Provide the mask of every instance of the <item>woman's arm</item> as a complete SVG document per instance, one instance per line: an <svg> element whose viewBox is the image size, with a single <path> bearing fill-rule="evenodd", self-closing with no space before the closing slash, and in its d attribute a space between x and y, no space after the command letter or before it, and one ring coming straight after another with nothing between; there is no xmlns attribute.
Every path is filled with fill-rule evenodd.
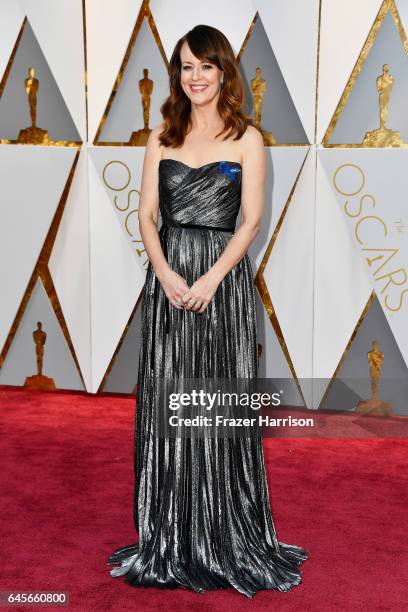
<svg viewBox="0 0 408 612"><path fill-rule="evenodd" d="M219 284L228 273L243 257L259 231L264 207L264 188L266 172L266 161L262 135L257 128L249 126L245 134L242 138L242 192L241 199L242 221L240 226L228 243L222 254L212 267L201 277L197 280L183 297L183 301L187 309L203 312L212 298ZM198 299L190 308L187 303L191 296Z"/></svg>
<svg viewBox="0 0 408 612"><path fill-rule="evenodd" d="M143 167L141 186L141 191L139 205L139 226L142 239L150 261L156 274L164 273L169 267L162 250L157 229L159 203L158 182L158 168L161 155L159 145L158 137L161 127L156 127L151 132L149 136L146 148Z"/></svg>
<svg viewBox="0 0 408 612"><path fill-rule="evenodd" d="M186 281L169 266L162 249L157 227L159 203L158 182L158 171L161 153L158 136L163 127L159 126L153 129L150 133L146 148L143 169L139 207L139 224L140 232L148 257L156 275L172 305L179 309L184 307L177 305L177 300L181 302L183 296L188 289Z"/></svg>

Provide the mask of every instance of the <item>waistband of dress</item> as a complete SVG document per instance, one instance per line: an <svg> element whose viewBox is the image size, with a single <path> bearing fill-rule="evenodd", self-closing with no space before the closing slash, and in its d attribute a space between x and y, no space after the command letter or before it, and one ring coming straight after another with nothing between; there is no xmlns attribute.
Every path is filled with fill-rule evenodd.
<svg viewBox="0 0 408 612"><path fill-rule="evenodd" d="M179 228L198 229L202 229L219 231L228 232L234 232L236 227L222 227L203 225L199 224L183 223L174 223L176 224L163 223L161 227L166 227L164 228L173 227Z"/></svg>

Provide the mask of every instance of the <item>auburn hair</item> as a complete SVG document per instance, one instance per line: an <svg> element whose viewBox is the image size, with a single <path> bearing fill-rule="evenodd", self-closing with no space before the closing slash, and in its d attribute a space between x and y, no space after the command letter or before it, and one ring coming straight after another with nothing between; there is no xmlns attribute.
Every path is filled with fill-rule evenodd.
<svg viewBox="0 0 408 612"><path fill-rule="evenodd" d="M206 25L197 25L177 41L169 63L169 84L170 94L161 106L160 110L163 116L163 129L159 136L159 141L162 146L178 147L182 145L191 125L191 102L181 86L181 67L180 51L182 46L186 41L194 56L199 59L216 65L223 73L223 84L220 90L217 108L224 123L224 129L215 136L219 137L226 132L223 141L233 134L235 140L240 139L245 132L248 125L254 125L253 119L245 114L243 107L245 99L245 92L243 80L232 48L227 38L219 29Z"/></svg>

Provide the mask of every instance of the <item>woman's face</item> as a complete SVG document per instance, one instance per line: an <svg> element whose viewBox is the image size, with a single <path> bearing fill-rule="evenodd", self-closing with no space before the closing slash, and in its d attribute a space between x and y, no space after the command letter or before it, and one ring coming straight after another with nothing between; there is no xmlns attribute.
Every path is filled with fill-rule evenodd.
<svg viewBox="0 0 408 612"><path fill-rule="evenodd" d="M185 41L180 50L181 72L181 85L184 91L193 104L200 105L206 104L219 94L220 86L220 82L222 78L222 72L216 65L209 62L197 59L192 53L187 43Z"/></svg>

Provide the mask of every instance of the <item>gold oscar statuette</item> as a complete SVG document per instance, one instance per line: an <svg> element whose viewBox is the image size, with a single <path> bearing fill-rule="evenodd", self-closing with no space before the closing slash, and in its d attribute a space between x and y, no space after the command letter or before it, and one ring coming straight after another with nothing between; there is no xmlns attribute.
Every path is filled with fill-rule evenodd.
<svg viewBox="0 0 408 612"><path fill-rule="evenodd" d="M25 87L30 111L31 121L31 126L21 130L20 131L17 141L18 143L46 145L50 144L48 132L36 126L37 104L37 95L39 88L39 82L37 78L35 78L35 69L31 66L28 70L28 78L25 79Z"/></svg>
<svg viewBox="0 0 408 612"><path fill-rule="evenodd" d="M28 67L28 78L25 79L25 88L30 112L31 122L31 126L24 129L20 130L17 140L9 139L0 139L0 144L18 144L52 146L77 147L81 145L81 142L61 140L54 141L48 136L48 131L40 128L36 126L37 114L37 96L40 84L38 79L35 76L35 69L32 67Z"/></svg>
<svg viewBox="0 0 408 612"><path fill-rule="evenodd" d="M262 112L263 99L266 91L266 82L262 75L262 71L260 67L256 67L255 76L250 82L253 100L254 112L255 126L260 130L263 137L264 145L269 146L276 144L276 140L273 134L261 128Z"/></svg>
<svg viewBox="0 0 408 612"><path fill-rule="evenodd" d="M385 147L390 146L399 147L405 144L401 137L400 132L392 130L386 126L388 114L390 96L392 88L394 84L394 77L389 73L389 64L383 64L383 73L378 77L376 82L379 95L379 103L380 125L378 129L366 133L362 145L369 147Z"/></svg>
<svg viewBox="0 0 408 612"><path fill-rule="evenodd" d="M371 398L367 400L360 400L357 405L355 413L378 416L389 416L393 414L393 412L391 404L383 401L378 398L378 393L380 374L381 368L384 360L384 356L380 349L378 341L374 340L372 343L372 349L367 354L368 363L370 367L371 387Z"/></svg>
<svg viewBox="0 0 408 612"><path fill-rule="evenodd" d="M143 68L143 78L139 80L139 89L141 96L144 125L143 129L132 132L129 142L130 145L139 146L146 146L151 129L149 127L150 111L151 97L153 90L153 81L148 76L148 68Z"/></svg>
<svg viewBox="0 0 408 612"><path fill-rule="evenodd" d="M37 365L37 374L26 378L24 385L26 388L46 390L55 390L56 388L54 381L50 378L43 375L43 365L44 347L47 335L45 331L42 330L42 323L37 321L37 329L33 331L33 338L35 346Z"/></svg>

